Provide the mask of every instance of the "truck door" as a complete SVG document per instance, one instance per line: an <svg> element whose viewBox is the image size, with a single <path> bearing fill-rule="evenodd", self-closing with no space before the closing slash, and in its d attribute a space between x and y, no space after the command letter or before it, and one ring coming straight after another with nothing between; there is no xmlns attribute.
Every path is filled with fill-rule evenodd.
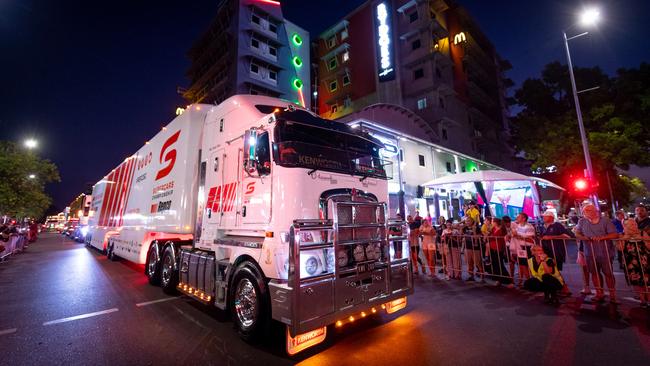
<svg viewBox="0 0 650 366"><path fill-rule="evenodd" d="M243 225L252 224L265 224L270 222L271 216L271 183L272 185L270 143L269 132L264 132L257 135L256 151L257 161L257 166L256 171L246 172L245 167L241 170L243 176L242 183L242 196L240 212L241 214L241 222Z"/></svg>
<svg viewBox="0 0 650 366"><path fill-rule="evenodd" d="M224 195L224 179L225 150L222 148L210 153L207 162L207 170L205 180L206 203L205 205L203 219L202 237L206 239L215 239L217 227L221 225L222 219L222 203Z"/></svg>

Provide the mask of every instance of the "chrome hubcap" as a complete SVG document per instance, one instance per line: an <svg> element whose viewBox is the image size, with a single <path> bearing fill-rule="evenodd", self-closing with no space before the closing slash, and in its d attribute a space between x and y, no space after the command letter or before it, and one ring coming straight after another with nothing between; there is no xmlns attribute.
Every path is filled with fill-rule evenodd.
<svg viewBox="0 0 650 366"><path fill-rule="evenodd" d="M155 274L158 260L157 253L155 250L152 250L149 258L148 269L148 273L149 277L151 277Z"/></svg>
<svg viewBox="0 0 650 366"><path fill-rule="evenodd" d="M165 256L164 258L162 270L162 279L164 284L168 284L171 279L172 269L173 271L172 265L172 261L170 256Z"/></svg>
<svg viewBox="0 0 650 366"><path fill-rule="evenodd" d="M241 324L245 327L249 327L254 324L257 316L257 302L255 288L249 279L243 278L238 284L236 289L234 303L237 316Z"/></svg>

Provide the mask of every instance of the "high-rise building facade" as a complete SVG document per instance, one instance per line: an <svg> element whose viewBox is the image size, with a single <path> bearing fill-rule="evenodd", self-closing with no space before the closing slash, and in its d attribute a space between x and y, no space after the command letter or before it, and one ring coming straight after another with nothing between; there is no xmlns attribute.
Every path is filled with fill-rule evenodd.
<svg viewBox="0 0 650 366"><path fill-rule="evenodd" d="M318 64L317 95L318 113L323 117L350 121L361 115L365 118L364 109L371 108L377 110L376 104L392 105L404 109L404 113L416 113L423 134L420 138L507 168L514 166L514 153L509 144L508 112L506 102L506 89L512 82L503 75L510 65L498 56L493 46L464 8L453 0L369 0L319 35L316 55Z"/></svg>
<svg viewBox="0 0 650 366"><path fill-rule="evenodd" d="M187 73L192 85L182 94L190 103L219 103L234 94L255 94L272 96L289 100L310 108L311 97L308 95L311 89L310 72L310 41L308 32L284 18L278 1L266 0L223 0L218 5L216 15L206 32L197 40L188 53L191 65Z"/></svg>

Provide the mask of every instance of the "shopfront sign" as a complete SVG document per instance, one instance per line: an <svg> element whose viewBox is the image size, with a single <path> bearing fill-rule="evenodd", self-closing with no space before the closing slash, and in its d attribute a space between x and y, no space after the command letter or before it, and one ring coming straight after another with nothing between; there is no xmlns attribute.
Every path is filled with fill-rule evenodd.
<svg viewBox="0 0 650 366"><path fill-rule="evenodd" d="M388 2L380 2L375 9L376 31L376 39L378 76L379 82L394 80L395 76L394 59L394 51L392 43L392 29L390 9Z"/></svg>

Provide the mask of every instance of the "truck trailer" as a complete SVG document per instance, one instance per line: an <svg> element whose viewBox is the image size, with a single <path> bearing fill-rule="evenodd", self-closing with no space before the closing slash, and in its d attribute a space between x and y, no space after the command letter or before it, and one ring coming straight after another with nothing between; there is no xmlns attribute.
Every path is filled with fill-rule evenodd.
<svg viewBox="0 0 650 366"><path fill-rule="evenodd" d="M88 244L105 252L109 259L121 258L144 265L145 274L152 285L159 285L167 293L180 292L196 300L229 312L241 337L249 341L261 338L272 320L286 324L287 353L294 354L325 339L328 325L340 325L382 311L391 313L406 307L406 297L414 292L405 223L388 218L387 196L392 166L381 159L382 143L368 134L341 123L324 119L288 101L258 95L236 95L217 105L193 104L167 125L140 149L93 186Z"/></svg>

